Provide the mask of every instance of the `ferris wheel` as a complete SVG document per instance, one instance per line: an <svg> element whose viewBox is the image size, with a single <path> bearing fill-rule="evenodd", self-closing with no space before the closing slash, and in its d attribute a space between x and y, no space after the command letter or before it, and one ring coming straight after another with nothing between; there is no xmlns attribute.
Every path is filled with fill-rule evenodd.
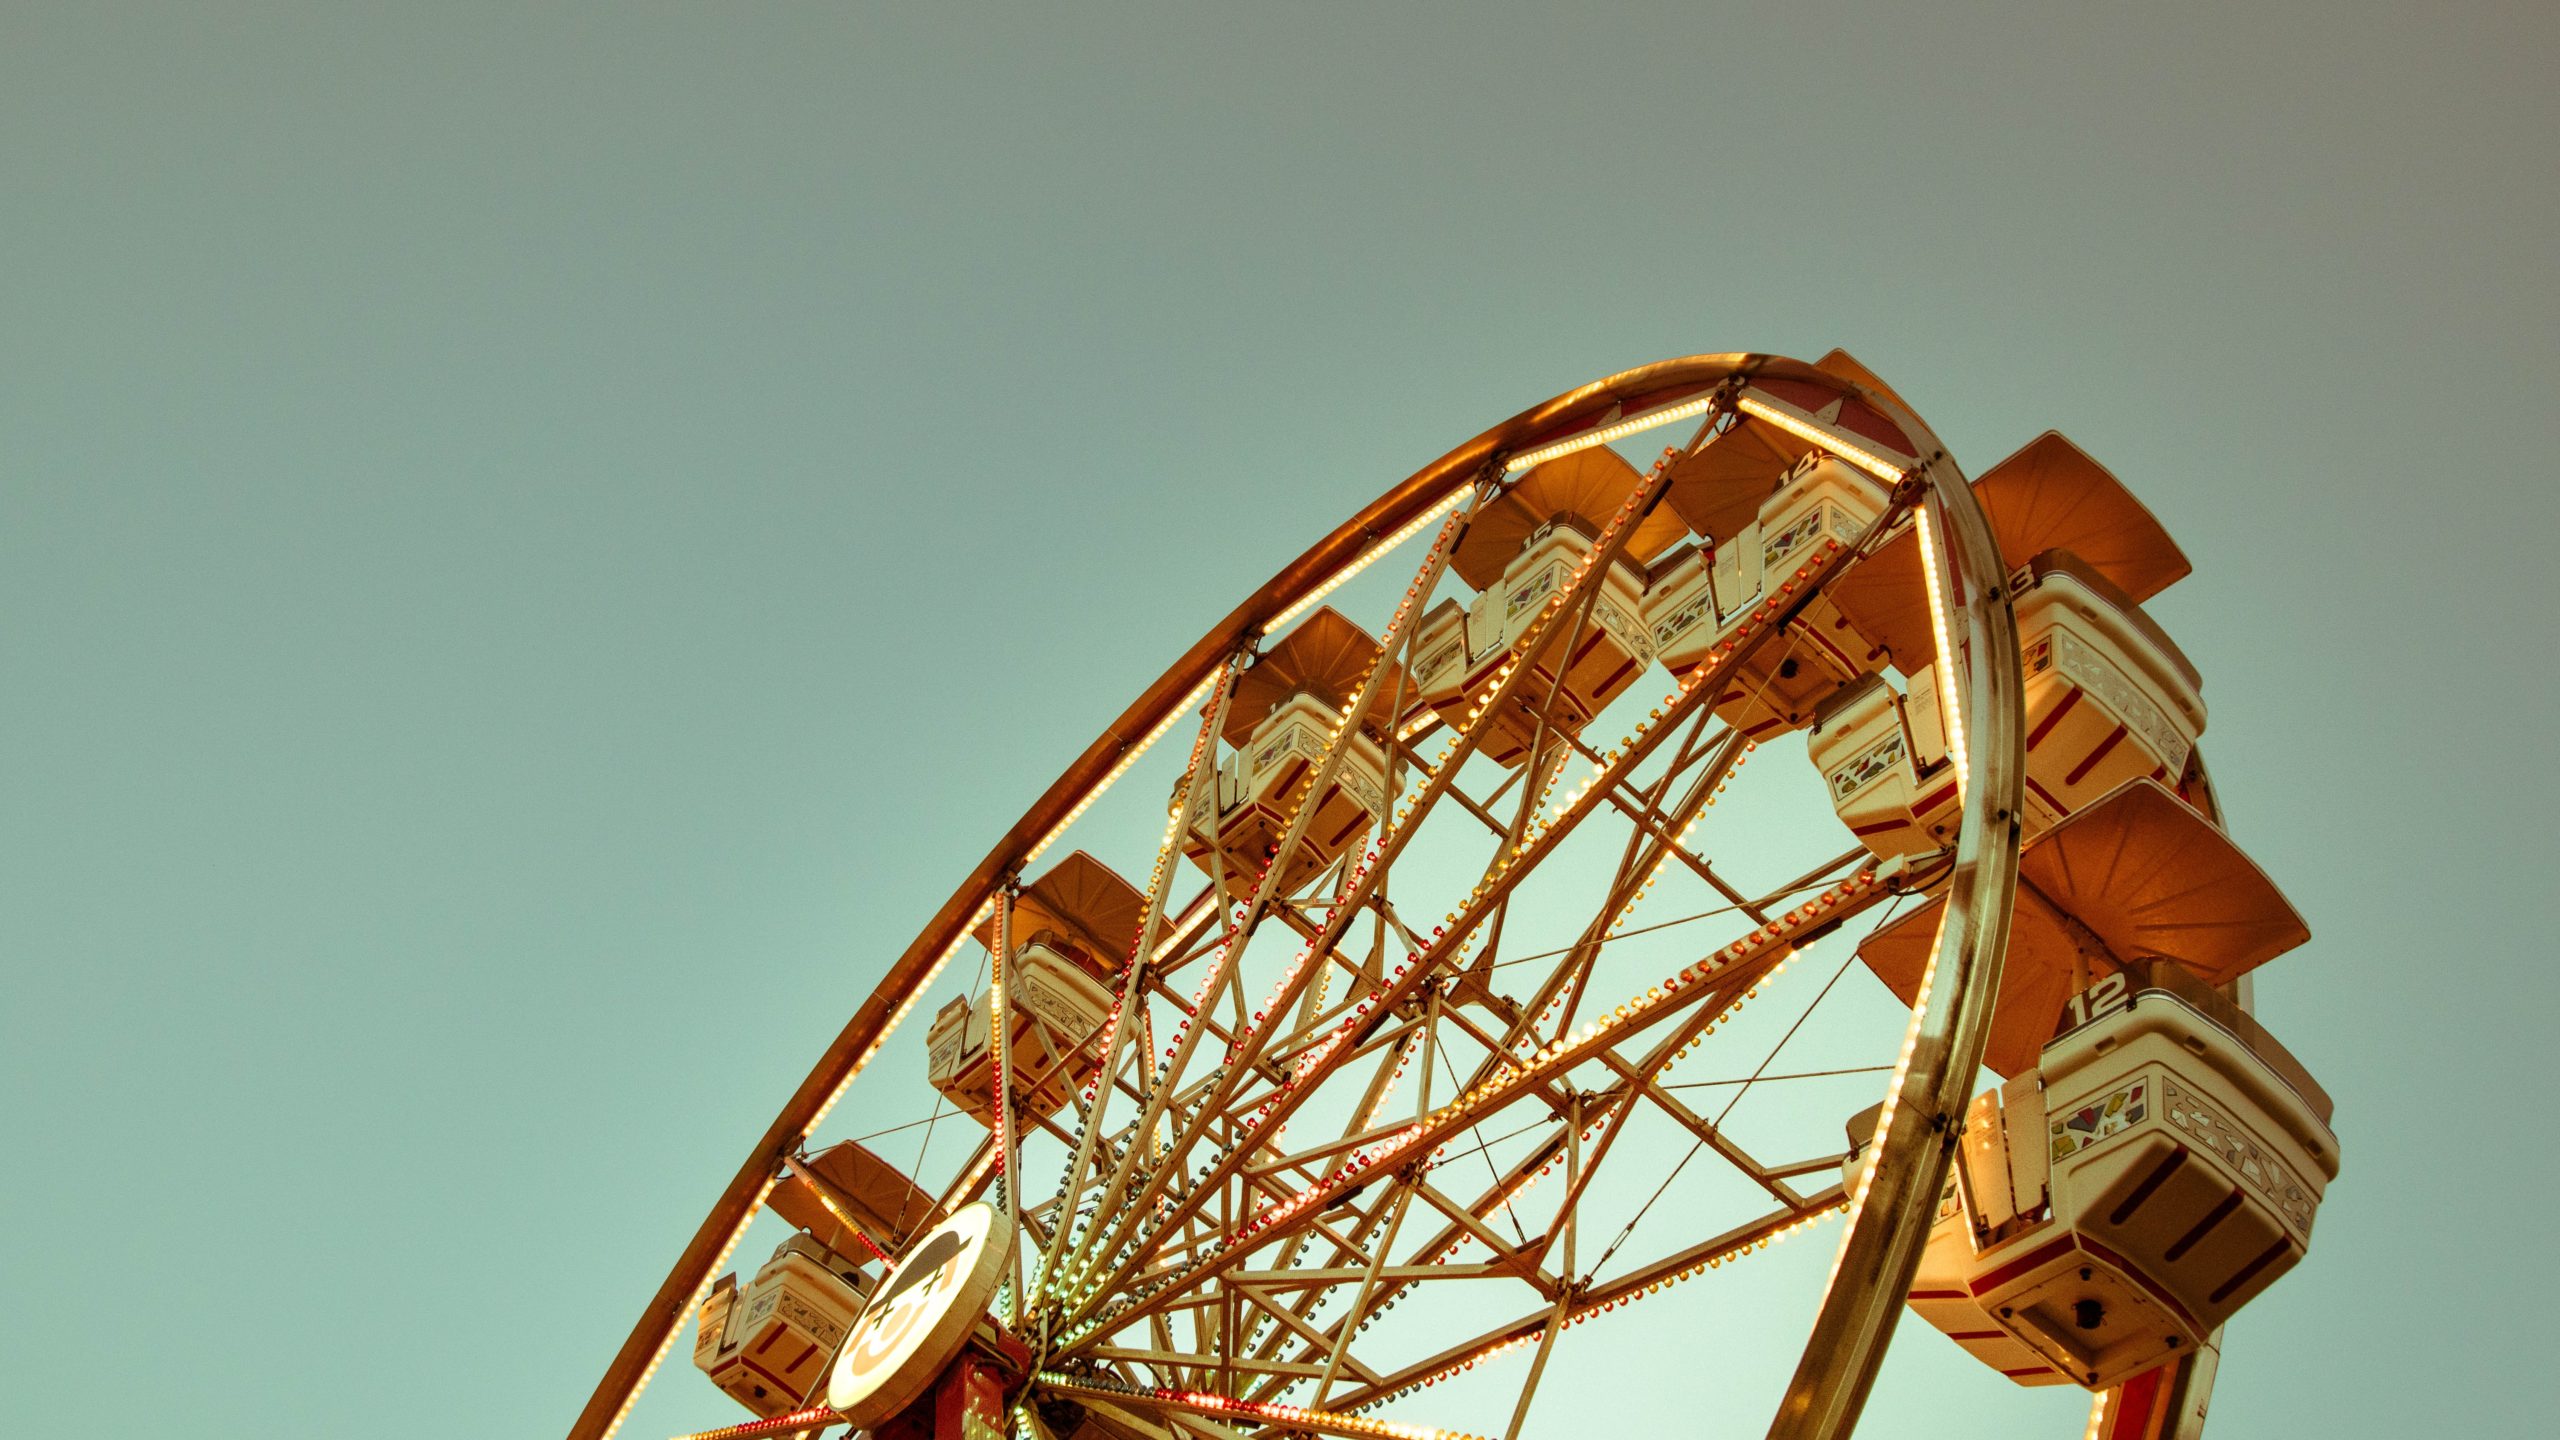
<svg viewBox="0 0 2560 1440"><path fill-rule="evenodd" d="M2249 1012L2247 973L2309 937L2280 892L2226 835L2202 757L2200 678L2140 605L2189 570L2160 524L2096 460L2049 432L1971 482L1891 388L1839 351L1812 365L1766 355L1693 356L1611 376L1503 421L1384 493L1209 629L1018 820L901 954L747 1156L614 1359L570 1437L607 1440L688 1327L705 1388L703 1432L736 1437L866 1429L888 1440L1216 1440L1292 1434L1438 1440L1534 1434L1540 1386L1575 1366L1575 1330L1630 1305L1682 1317L1786 1237L1827 1225L1832 1253L1757 1401L1773 1436L1847 1434L1895 1333L2020 1384L2092 1391L2087 1433L2122 1440L2199 1434L2225 1319L2299 1261L2339 1155L2326 1095ZM759 1214L789 1231L768 1262L723 1273Z"/></svg>

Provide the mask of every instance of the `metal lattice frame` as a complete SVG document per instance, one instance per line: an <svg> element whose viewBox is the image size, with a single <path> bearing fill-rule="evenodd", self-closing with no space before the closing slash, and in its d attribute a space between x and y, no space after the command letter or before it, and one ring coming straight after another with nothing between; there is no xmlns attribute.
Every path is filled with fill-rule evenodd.
<svg viewBox="0 0 2560 1440"><path fill-rule="evenodd" d="M1983 1049L2016 879L2022 748L2017 644L1996 547L1965 479L1915 417L1878 390L1774 356L1726 355L1665 362L1572 391L1491 429L1393 489L1282 572L1169 668L1014 826L893 965L746 1159L645 1311L572 1430L571 1440L609 1438L779 1176L980 923L992 919L995 1034L1006 1029L1013 883L1145 749L1200 712L1173 813L1214 760L1231 684L1258 644L1400 541L1433 535L1346 716L1403 712L1404 664L1470 512L1531 458L1669 418L1702 417L1691 449L1731 419L1742 382L1761 374L1813 380L1891 414L1920 447L1885 513L1854 544L1825 543L1714 656L1607 748L1549 726L1537 668L1511 663L1465 725L1402 734L1386 747L1393 819L1312 880L1282 889L1314 808L1303 804L1251 887L1228 887L1213 846L1210 883L1189 895L1170 828L1146 880L1144 921L1094 1048L1103 1063L1074 1106L1056 1117L1017 1112L1010 1100L1045 1079L1000 1073L996 1126L942 1197L945 1209L992 1190L1029 1245L1002 1312L1039 1358L1018 1419L1061 1403L1175 1432L1220 1438L1263 1427L1352 1436L1448 1434L1366 1413L1511 1350L1535 1347L1507 1432L1518 1434L1561 1331L1845 1210L1850 1217L1826 1295L1772 1435L1838 1436L1853 1425L1902 1306ZM1857 849L1756 894L1732 883L1694 832L1751 744L1711 716L1710 700L1787 619L1909 517L1921 532L1962 796L1960 836L1946 855L1881 869ZM1945 887L1946 920L1887 1091L1876 1162L1855 1194L1807 1179L1838 1169L1838 1152L1758 1157L1661 1078L1806 945L1921 885ZM1584 1250L1581 1218L1594 1183L1638 1121L1689 1138L1764 1196L1758 1212L1606 1275ZM1668 874L1698 886L1748 929L1631 993L1608 990L1604 960L1635 907ZM1523 956L1503 952L1515 895L1567 841L1610 836L1617 856L1564 946ZM1517 1316L1390 1360L1359 1338L1400 1302L1439 1282L1498 1278L1522 1290ZM1608 567L1670 482L1666 451L1514 652L1582 638ZM1395 866L1425 836L1443 854L1465 833L1491 853L1474 884L1432 924ZM1497 782L1469 764L1495 712L1521 717L1533 736L1526 760ZM1297 794L1322 794L1349 753L1344 722ZM1029 1184L1030 1147L1058 1163L1055 1190ZM1497 990L1495 968L1536 984L1524 1001Z"/></svg>

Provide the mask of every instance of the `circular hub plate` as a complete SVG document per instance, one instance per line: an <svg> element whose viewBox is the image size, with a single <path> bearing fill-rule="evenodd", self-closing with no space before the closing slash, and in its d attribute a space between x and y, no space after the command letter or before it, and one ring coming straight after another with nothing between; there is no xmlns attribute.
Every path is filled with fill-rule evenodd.
<svg viewBox="0 0 2560 1440"><path fill-rule="evenodd" d="M966 1205L914 1243L862 1313L838 1355L827 1389L827 1403L859 1428L887 1419L920 1398L955 1355L994 1297L1011 1260L1012 1233L999 1227L994 1208L983 1202Z"/></svg>

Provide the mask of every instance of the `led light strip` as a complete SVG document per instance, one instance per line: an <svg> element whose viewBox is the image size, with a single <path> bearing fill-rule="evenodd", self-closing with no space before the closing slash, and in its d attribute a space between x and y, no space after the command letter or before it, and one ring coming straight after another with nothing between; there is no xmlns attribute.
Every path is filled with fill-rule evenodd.
<svg viewBox="0 0 2560 1440"><path fill-rule="evenodd" d="M1420 1037L1417 1033L1397 1042L1396 1060L1392 1071L1376 1102L1364 1113L1357 1128L1363 1130L1373 1128L1386 1109L1410 1063L1421 1047Z"/></svg>
<svg viewBox="0 0 2560 1440"><path fill-rule="evenodd" d="M955 1209L986 1175L995 1164L997 1152L989 1147L946 1195L943 1209Z"/></svg>
<svg viewBox="0 0 2560 1440"><path fill-rule="evenodd" d="M1166 882L1168 870L1183 841L1200 796L1194 790L1205 776L1213 799L1219 775L1215 762L1215 737L1208 732L1206 708L1218 702L1213 698L1203 698L1199 703L1204 710L1203 729L1196 739L1168 810L1168 820L1151 868L1145 892L1151 913ZM1213 697L1218 684L1233 675L1237 661L1231 659L1214 672L1210 684ZM1132 941L1132 960L1139 940L1143 938L1143 933Z"/></svg>
<svg viewBox="0 0 2560 1440"><path fill-rule="evenodd" d="M1969 784L1963 720L1955 678L1958 658L1951 645L1952 616L1939 565L1937 537L1929 504L1922 504L1915 513L1935 644L1942 723L1961 798ZM1922 1031L1952 907L1943 909L1914 998L1904 1040L1868 1145L1875 1147L1879 1162L1865 1165L1847 1211L1851 1216L1825 1282L1825 1303L1845 1260L1874 1177L1881 1168L1882 1150Z"/></svg>
<svg viewBox="0 0 2560 1440"><path fill-rule="evenodd" d="M1837 432L1809 423L1752 396L1746 392L1736 403L1743 412L1763 420L1853 464L1889 484L1898 483L1910 469L1908 465L1892 461L1849 440Z"/></svg>
<svg viewBox="0 0 2560 1440"><path fill-rule="evenodd" d="M1027 867L1049 848L1119 779L1190 710L1204 701L1222 673L1222 669L1213 671L1180 700L1173 704L1145 735L1126 750L1105 775L1091 786L1050 830L1021 857L1020 865Z"/></svg>
<svg viewBox="0 0 2560 1440"><path fill-rule="evenodd" d="M1207 919L1218 912L1214 896L1204 895L1156 948L1150 958L1151 963L1160 962L1189 940Z"/></svg>
<svg viewBox="0 0 2560 1440"><path fill-rule="evenodd" d="M671 1319L651 1358L602 1432L599 1440L611 1440L657 1372L677 1337L714 1286L714 1277L720 1275L777 1182L769 1176L705 1272L705 1278Z"/></svg>
<svg viewBox="0 0 2560 1440"><path fill-rule="evenodd" d="M931 986L968 941L972 932L992 914L996 895L991 891L979 904L957 934L910 989L896 1009L803 1129L803 1141L814 1135L830 1111L869 1064L884 1047L897 1028L922 1000Z"/></svg>
<svg viewBox="0 0 2560 1440"><path fill-rule="evenodd" d="M1934 938L1916 992L1904 1038L1887 1091L1868 1145L1875 1148L1877 1161L1864 1166L1847 1208L1850 1219L1827 1275L1824 1290L1825 1304L1838 1276L1876 1173L1881 1169L1882 1152L1923 1026L1944 939L1946 912L1942 911L1938 934Z"/></svg>
<svg viewBox="0 0 2560 1440"><path fill-rule="evenodd" d="M1364 1440L1484 1440L1470 1433L1417 1424L1376 1419L1361 1415L1240 1399L1200 1391L1111 1385L1046 1369L1036 1377L1043 1384L1062 1391L1103 1397L1146 1400L1212 1415L1229 1415Z"/></svg>
<svg viewBox="0 0 2560 1440"><path fill-rule="evenodd" d="M775 1436L835 1423L843 1417L828 1406L818 1406L783 1415L675 1437L675 1440L755 1440L759 1437Z"/></svg>
<svg viewBox="0 0 2560 1440"><path fill-rule="evenodd" d="M990 970L989 1012L991 1025L990 1042L995 1087L992 1134L1000 1211L1018 1210L1018 1177L1012 1173L1007 1153L1011 1146L1013 1020L1006 973L1011 946L1013 904L1000 902L995 907Z"/></svg>
<svg viewBox="0 0 2560 1440"><path fill-rule="evenodd" d="M1465 499L1472 487L1462 483L1427 510L1385 538L1375 543L1317 587L1262 624L1259 635L1268 638L1377 560L1395 549L1447 514Z"/></svg>
<svg viewBox="0 0 2560 1440"><path fill-rule="evenodd" d="M2084 1435L2084 1440L2100 1440L2117 1392L2112 1390L2098 1392L2094 1397L2091 1412Z"/></svg>
<svg viewBox="0 0 2560 1440"><path fill-rule="evenodd" d="M1951 645L1952 605L1945 588L1938 541L1929 504L1917 508L1917 536L1924 568L1933 636L1937 649L1936 683L1939 691L1940 711L1961 801L1970 783L1964 719L1957 684L1960 657Z"/></svg>
<svg viewBox="0 0 2560 1440"><path fill-rule="evenodd" d="M848 1216L826 1195L813 1186L809 1192L825 1211L849 1231L871 1255L885 1266L894 1265L894 1259L871 1238L852 1217Z"/></svg>
<svg viewBox="0 0 2560 1440"><path fill-rule="evenodd" d="M1705 394L1670 406L1647 411L1596 430L1588 432L1506 459L1505 473L1519 473L1549 460L1599 445L1701 413L1716 405L1721 392L1712 390Z"/></svg>

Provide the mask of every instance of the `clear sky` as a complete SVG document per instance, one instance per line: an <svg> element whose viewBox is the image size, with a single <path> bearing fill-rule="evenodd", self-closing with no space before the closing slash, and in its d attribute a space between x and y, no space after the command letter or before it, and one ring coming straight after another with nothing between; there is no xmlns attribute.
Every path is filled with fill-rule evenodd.
<svg viewBox="0 0 2560 1440"><path fill-rule="evenodd" d="M2312 921L2317 939L2263 973L2262 1013L2336 1095L2345 1164L2308 1261L2235 1324L2215 1417L2220 1436L2538 1433L2559 1286L2548 1214L2552 883L2555 362L2554 11L2533 5L1070 7L129 5L17 0L0 7L0 1253L0 1433L48 1434L129 1405L168 1435L540 1436L561 1432L719 1185L878 972L1029 798L1176 652L1286 559L1390 483L1499 417L1602 373L1693 351L1851 349L1903 391L1973 470L2055 426L2110 464L2179 536L2197 573L2152 607L2207 675L2208 750L2236 832ZM1907 1324L1871 1434L2071 1434L1980 1383L1926 1328ZM1760 1434L1701 1378L1643 1393L1624 1417L1662 1434ZM633 1435L728 1417L679 1355ZM1703 1376L1716 1335L1627 1327L1615 1343L1646 1365Z"/></svg>

